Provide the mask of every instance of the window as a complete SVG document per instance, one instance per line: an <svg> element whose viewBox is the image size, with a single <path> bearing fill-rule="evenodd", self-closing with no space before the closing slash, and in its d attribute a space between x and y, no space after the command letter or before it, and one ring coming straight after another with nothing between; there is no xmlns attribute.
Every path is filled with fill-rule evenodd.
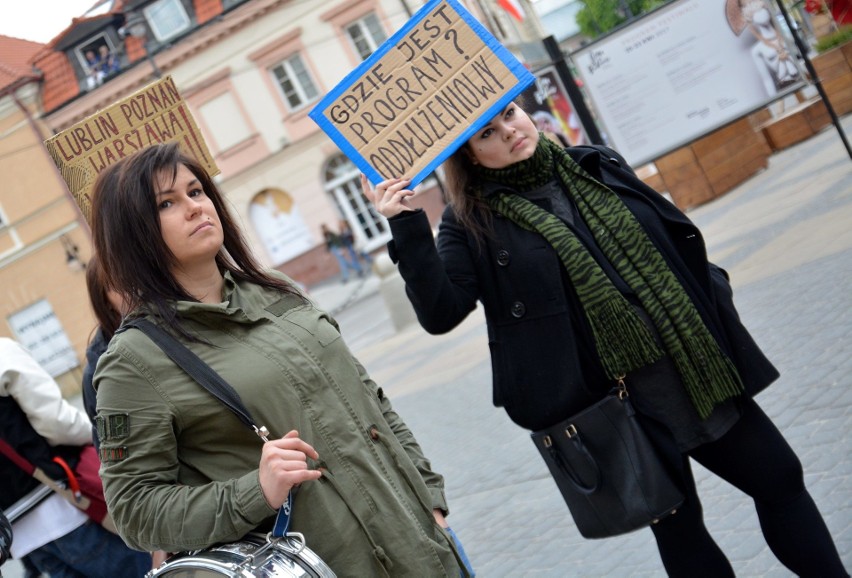
<svg viewBox="0 0 852 578"><path fill-rule="evenodd" d="M9 316L7 321L20 344L29 350L34 358L51 376L56 377L80 365L77 356L59 320L56 316L50 303L46 299L41 299L33 304Z"/></svg>
<svg viewBox="0 0 852 578"><path fill-rule="evenodd" d="M161 42L175 36L188 29L191 23L189 18L180 0L160 0L144 9L144 14L157 40Z"/></svg>
<svg viewBox="0 0 852 578"><path fill-rule="evenodd" d="M325 189L332 197L340 213L349 223L357 240L363 245L364 250L369 251L387 242L390 237L387 221L375 211L371 203L363 196L360 184L360 172L355 165L343 155L339 155L332 158L327 164L324 176Z"/></svg>
<svg viewBox="0 0 852 578"><path fill-rule="evenodd" d="M385 41L387 37L375 13L371 13L363 18L352 23L346 27L346 31L360 57L365 60Z"/></svg>
<svg viewBox="0 0 852 578"><path fill-rule="evenodd" d="M272 74L280 87L291 110L296 110L303 107L310 102L318 98L318 91L301 57L295 54L272 68Z"/></svg>
<svg viewBox="0 0 852 578"><path fill-rule="evenodd" d="M228 91L200 105L199 110L205 121L206 127L211 133L219 152L225 151L251 137L252 131L243 116L240 108L233 94ZM222 121L227 118L227 122Z"/></svg>
<svg viewBox="0 0 852 578"><path fill-rule="evenodd" d="M83 44L77 46L74 50L74 54L83 73L86 89L90 90L98 86L119 72L121 68L120 60L118 54L109 38L103 33L89 39Z"/></svg>

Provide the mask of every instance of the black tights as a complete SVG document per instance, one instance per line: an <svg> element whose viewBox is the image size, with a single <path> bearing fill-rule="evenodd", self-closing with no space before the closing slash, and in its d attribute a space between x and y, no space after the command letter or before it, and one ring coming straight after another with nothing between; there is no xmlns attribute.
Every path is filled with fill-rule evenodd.
<svg viewBox="0 0 852 578"><path fill-rule="evenodd" d="M742 416L729 432L717 441L703 445L689 452L689 456L709 470L753 498L763 534L770 548L779 561L798 576L826 578L848 576L822 517L804 485L802 467L797 457L776 427L752 399L744 403ZM704 525L701 503L696 492L694 480L687 456L676 456L670 447L669 453L685 482L687 499L676 514L668 517L652 527L666 571L672 577L703 577L722 578L734 575L731 565Z"/></svg>

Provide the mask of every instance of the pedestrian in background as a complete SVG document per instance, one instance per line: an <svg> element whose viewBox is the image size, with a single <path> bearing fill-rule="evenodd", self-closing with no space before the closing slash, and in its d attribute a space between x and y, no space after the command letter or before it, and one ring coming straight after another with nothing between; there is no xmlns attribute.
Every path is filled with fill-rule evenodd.
<svg viewBox="0 0 852 578"><path fill-rule="evenodd" d="M350 271L354 271L359 277L363 275L363 270L356 255L351 251L346 250L343 238L339 233L332 231L328 225L323 223L321 229L327 250L334 256L338 263L341 273L341 280L344 284L349 281Z"/></svg>
<svg viewBox="0 0 852 578"><path fill-rule="evenodd" d="M122 315L123 301L118 293L109 289L107 283L102 278L103 272L97 257L93 256L87 265L86 272L86 281L90 304L93 312L98 323L91 338L86 351L86 366L83 373L82 384L82 393L84 408L90 420L94 424L96 420L96 392L93 385L93 377L99 358L106 350L109 343L122 321ZM93 444L99 449L99 442L97 428L93 425Z"/></svg>
<svg viewBox="0 0 852 578"><path fill-rule="evenodd" d="M340 233L340 237L344 247L352 262L357 262L364 272L367 273L371 270L373 259L371 255L359 248L353 232L347 220L343 219L339 222Z"/></svg>
<svg viewBox="0 0 852 578"><path fill-rule="evenodd" d="M408 205L410 181L402 175L371 186L362 174L364 193L388 220L393 237L388 254L396 261L421 325L436 335L454 329L481 301L485 310L492 361L494 401L520 426L535 431L551 427L602 399L623 375L641 423L675 474L686 500L676 513L651 526L665 569L670 576L719 578L735 575L729 561L707 531L690 464L690 457L753 498L765 538L776 557L797 576L847 577L831 535L804 484L802 466L789 444L752 398L779 376L739 320L726 271L708 262L701 233L681 211L639 180L621 156L606 147L562 147L539 134L529 116L513 102L477 132L444 164L449 197L435 244L426 214Z"/></svg>
<svg viewBox="0 0 852 578"><path fill-rule="evenodd" d="M39 482L4 455L0 455L0 508L6 511L22 510L21 514L11 522L15 537L10 551L15 558L25 557L41 572L53 577L76 576L112 578L116 576L141 577L151 568L151 555L130 550L120 538L97 523L59 494L51 493L41 501L31 501L42 486ZM63 399L59 385L15 340L0 337L0 438L22 457L55 480L64 479L65 473L52 459L59 455L73 468L82 448L92 442L91 423L83 412Z"/></svg>

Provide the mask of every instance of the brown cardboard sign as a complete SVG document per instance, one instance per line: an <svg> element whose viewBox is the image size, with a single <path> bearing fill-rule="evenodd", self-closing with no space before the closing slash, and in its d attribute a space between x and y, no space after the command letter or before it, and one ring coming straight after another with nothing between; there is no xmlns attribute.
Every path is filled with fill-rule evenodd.
<svg viewBox="0 0 852 578"><path fill-rule="evenodd" d="M424 178L535 79L480 23L455 0L432 0L420 9L408 22L340 83L311 111L310 116L374 183L392 177L411 177L413 186Z"/></svg>
<svg viewBox="0 0 852 578"><path fill-rule="evenodd" d="M146 86L133 94L101 110L45 141L45 145L87 221L90 219L91 204L90 193L98 174L107 167L137 151L153 145L176 141L184 152L198 161L211 176L220 173L214 161L185 101L181 97L170 75Z"/></svg>

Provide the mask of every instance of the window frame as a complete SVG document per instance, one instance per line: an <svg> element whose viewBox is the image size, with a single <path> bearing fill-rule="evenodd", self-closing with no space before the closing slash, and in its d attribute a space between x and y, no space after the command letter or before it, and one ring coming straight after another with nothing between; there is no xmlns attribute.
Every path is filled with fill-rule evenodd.
<svg viewBox="0 0 852 578"><path fill-rule="evenodd" d="M4 251L0 251L0 260L19 251L23 248L24 244L15 228L8 219L3 208L1 203L0 205L0 234L8 234L13 243L12 247Z"/></svg>
<svg viewBox="0 0 852 578"><path fill-rule="evenodd" d="M360 171L343 153L336 153L324 162L321 178L324 190L331 198L338 212L349 224L355 237L357 245L368 252L386 244L391 238L390 228L386 219L376 211L372 204L363 194L360 184ZM330 173L335 173L329 179ZM337 165L334 169L333 164Z"/></svg>
<svg viewBox="0 0 852 578"><path fill-rule="evenodd" d="M287 55L276 63L267 68L274 84L277 88L282 99L290 112L296 112L305 108L319 100L320 96L318 85L300 52L298 51ZM279 67L283 71L287 79L293 87L295 94L301 101L297 106L292 103L276 71ZM293 68L291 61L298 60L303 72L311 84L310 88L313 92L313 96L308 96L298 74Z"/></svg>
<svg viewBox="0 0 852 578"><path fill-rule="evenodd" d="M189 30L192 25L192 21L181 0L157 0L157 1L143 8L143 14L156 40L162 43L183 33ZM157 8L169 4L177 7L179 14L185 23L185 25L175 32L168 34L163 34L158 28L157 19L151 16Z"/></svg>
<svg viewBox="0 0 852 578"><path fill-rule="evenodd" d="M86 50L91 48L97 56L98 52L97 48L104 43L109 49L112 54L118 56L118 53L109 36L106 32L101 32L91 37L87 38L85 42L80 43L73 48L73 52L81 70L85 73L88 66L85 56Z"/></svg>
<svg viewBox="0 0 852 578"><path fill-rule="evenodd" d="M388 38L387 31L383 28L381 20L375 11L371 11L343 26L343 30L351 45L354 51L364 62ZM357 42L351 33L350 29L357 26L364 40L370 45L370 53L366 55L362 54ZM374 19L377 29L381 31L384 37L381 41L375 38L367 22L370 18Z"/></svg>

